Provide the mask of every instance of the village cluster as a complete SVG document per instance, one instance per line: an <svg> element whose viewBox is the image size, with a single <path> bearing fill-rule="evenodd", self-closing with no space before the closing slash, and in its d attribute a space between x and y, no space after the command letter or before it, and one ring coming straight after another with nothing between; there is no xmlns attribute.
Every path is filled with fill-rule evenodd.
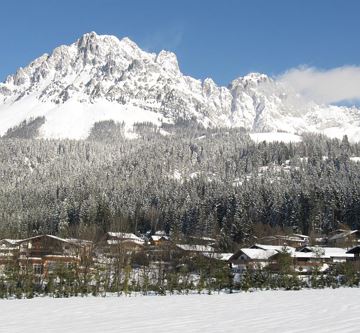
<svg viewBox="0 0 360 333"><path fill-rule="evenodd" d="M260 242L245 248L241 248L234 253L223 253L215 250L215 239L207 237L189 237L186 243L174 243L171 238L163 232L159 231L152 235L139 237L132 233L114 232L108 232L102 240L97 243L87 240L68 238L62 238L51 235L40 235L20 240L10 239L0 239L0 272L4 272L8 264L18 265L20 269L24 267L31 267L36 276L45 276L50 273L59 265L72 265L81 269L84 264L94 266L119 261L123 267L129 264L132 268L144 265L170 267L174 260L185 257L188 259L202 257L210 261L218 261L226 263L234 274L241 273L250 269L262 269L266 268L272 271L278 270L279 256L285 253L291 260L291 266L293 270L302 274L309 274L315 269L320 272L324 272L335 263L354 262L360 259L360 232L356 230L337 230L333 235L327 238L315 238L311 242L309 236L298 234L270 236L262 238Z"/></svg>

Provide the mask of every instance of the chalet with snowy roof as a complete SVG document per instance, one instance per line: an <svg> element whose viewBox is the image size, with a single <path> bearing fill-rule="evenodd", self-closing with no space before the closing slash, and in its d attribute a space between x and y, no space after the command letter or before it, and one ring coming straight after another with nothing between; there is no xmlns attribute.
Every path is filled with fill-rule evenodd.
<svg viewBox="0 0 360 333"><path fill-rule="evenodd" d="M295 252L295 248L287 246L283 246L260 244L255 244L249 248L242 248L239 250L228 259L234 269L240 271L251 268L252 269L261 269L268 266L271 264L276 263L276 256L277 254L285 251L290 254L292 254Z"/></svg>
<svg viewBox="0 0 360 333"><path fill-rule="evenodd" d="M106 235L106 240L110 243L113 241L131 241L140 245L144 245L145 241L141 238L132 233L118 232L108 232Z"/></svg>
<svg viewBox="0 0 360 333"><path fill-rule="evenodd" d="M19 252L18 261L21 266L32 265L34 270L35 274L39 275L46 274L51 271L52 271L55 266L61 264L67 265L71 264L80 265L85 258L90 256L92 246L92 242L83 240L65 239L51 235L40 235L21 240L18 243Z"/></svg>
<svg viewBox="0 0 360 333"><path fill-rule="evenodd" d="M292 259L292 270L306 274L311 272L315 269L322 271L326 270L329 266L325 261L324 257L320 255L316 255L312 252L303 252L296 251L292 252L289 252L289 254ZM278 263L280 252L276 252L274 255L269 258L270 263L270 269L275 271L279 269Z"/></svg>
<svg viewBox="0 0 360 333"><path fill-rule="evenodd" d="M108 232L105 237L102 248L107 256L114 256L121 255L130 254L142 251L145 244L145 240L139 237L132 233L118 232Z"/></svg>
<svg viewBox="0 0 360 333"><path fill-rule="evenodd" d="M311 246L307 246L299 250L299 252L308 253L312 253L313 258L323 259L324 262L329 263L336 263L345 262L349 260L353 260L354 256L355 255L351 253L347 253L347 249L335 247L329 247Z"/></svg>
<svg viewBox="0 0 360 333"><path fill-rule="evenodd" d="M150 236L149 239L150 244L153 245L157 246L163 244L168 244L169 241L170 243L170 238L166 234L161 232L162 233L155 233L155 234Z"/></svg>
<svg viewBox="0 0 360 333"><path fill-rule="evenodd" d="M269 258L278 252L274 249L249 248L243 248L239 250L229 258L229 261L232 265L232 267L240 270L260 268L260 269L266 267L269 263Z"/></svg>
<svg viewBox="0 0 360 333"><path fill-rule="evenodd" d="M173 242L171 241L169 236L163 231L158 231L153 235L149 236L149 246L146 248L149 260L153 262L160 262L165 263L170 261L173 257L174 253L178 252L178 250Z"/></svg>

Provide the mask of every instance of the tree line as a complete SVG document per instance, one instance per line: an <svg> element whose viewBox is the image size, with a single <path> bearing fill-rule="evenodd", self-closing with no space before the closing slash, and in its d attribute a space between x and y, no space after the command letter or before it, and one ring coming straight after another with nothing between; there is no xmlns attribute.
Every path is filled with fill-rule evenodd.
<svg viewBox="0 0 360 333"><path fill-rule="evenodd" d="M360 164L350 158L360 156L360 144L350 144L346 136L341 140L311 134L305 135L300 143L266 142L254 142L243 129L206 129L191 122L163 126L159 129L150 124L135 124L137 139L127 140L123 124L107 121L96 124L86 141L26 139L15 135L18 131L12 131L13 136L0 138L0 235L4 238L19 238L45 233L68 237L79 237L96 240L109 230L139 233L150 231L164 230L175 238L193 235L217 238L219 250L231 251L238 247L252 242L254 237L277 231L296 231L306 234L327 233L343 225L353 228L360 228Z"/></svg>

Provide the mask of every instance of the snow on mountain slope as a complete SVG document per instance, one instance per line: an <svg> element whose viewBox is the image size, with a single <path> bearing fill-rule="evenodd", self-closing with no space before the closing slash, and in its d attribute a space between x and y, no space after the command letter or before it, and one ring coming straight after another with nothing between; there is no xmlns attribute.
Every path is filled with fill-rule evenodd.
<svg viewBox="0 0 360 333"><path fill-rule="evenodd" d="M0 127L4 134L7 129L20 123L25 119L35 118L41 116L45 116L46 120L40 129L39 133L40 137L55 139L57 138L62 139L68 138L75 139L85 139L94 123L97 122L111 119L118 122L124 122L127 135L131 137L132 125L137 122L151 122L159 126L163 121L161 114L146 110L138 107L112 103L106 100L100 100L96 103L83 103L76 100L69 100L60 104L56 104L49 102L40 102L33 96L27 96L8 107L0 106Z"/></svg>
<svg viewBox="0 0 360 333"><path fill-rule="evenodd" d="M278 132L267 132L259 133L253 132L255 133L250 133L250 136L253 141L258 142L266 141L269 142L274 142L276 141L288 143L289 142L300 142L301 140L301 136L294 134L290 133Z"/></svg>
<svg viewBox="0 0 360 333"><path fill-rule="evenodd" d="M226 126L243 127L252 132L273 132L282 131L294 134L305 132L320 132L339 137L346 134L354 141L360 139L360 113L359 109L331 106L322 106L304 100L289 88L263 74L253 73L235 80L227 87L218 87L212 79L198 80L181 74L175 54L164 50L157 54L144 52L128 38L118 39L113 36L101 35L91 32L83 36L70 46L58 46L50 55L45 54L7 78L0 86L0 135L4 135L8 129L17 125L24 120L44 116L45 120L39 131L40 138L86 138L95 122L105 120L125 121L128 133L134 122L152 122L159 125L163 122L173 123L180 119L194 120L206 126Z"/></svg>

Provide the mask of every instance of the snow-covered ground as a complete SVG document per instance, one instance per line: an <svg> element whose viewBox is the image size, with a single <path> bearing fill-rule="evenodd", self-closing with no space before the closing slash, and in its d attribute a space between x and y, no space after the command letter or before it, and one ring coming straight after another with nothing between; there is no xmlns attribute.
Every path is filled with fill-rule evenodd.
<svg viewBox="0 0 360 333"><path fill-rule="evenodd" d="M289 142L300 142L302 139L302 137L298 135L290 133L278 132L268 132L264 133L250 133L250 138L256 142L268 141L266 142L274 142L276 141L288 143Z"/></svg>
<svg viewBox="0 0 360 333"><path fill-rule="evenodd" d="M331 290L269 291L250 293L210 295L125 297L89 298L54 299L48 298L37 298L29 300L0 300L0 332L87 332L158 332L281 332L359 332L360 318L360 289L344 289Z"/></svg>

